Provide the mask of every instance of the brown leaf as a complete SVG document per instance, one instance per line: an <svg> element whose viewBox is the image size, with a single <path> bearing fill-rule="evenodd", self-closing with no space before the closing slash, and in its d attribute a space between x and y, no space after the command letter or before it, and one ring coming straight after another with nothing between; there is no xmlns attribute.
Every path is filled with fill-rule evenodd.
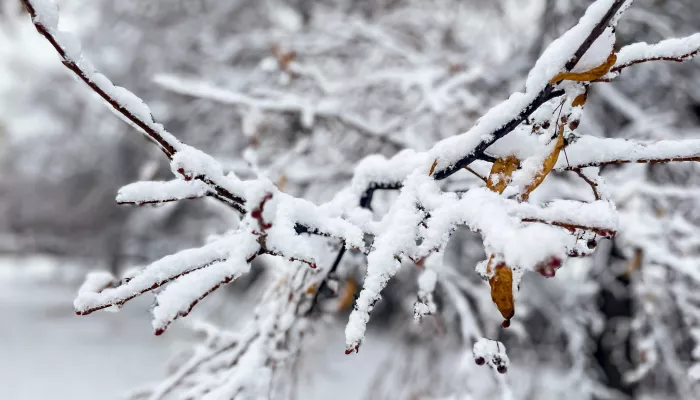
<svg viewBox="0 0 700 400"><path fill-rule="evenodd" d="M520 195L521 201L525 201L534 190L543 182L546 177L553 169L557 162L560 152L564 146L564 139L563 134L565 125L562 121L559 128L559 131L554 148L544 161L542 168L535 176L530 184L529 183Z"/></svg>
<svg viewBox="0 0 700 400"><path fill-rule="evenodd" d="M429 176L432 176L438 163L438 161L436 158L435 160L431 167L429 172Z"/></svg>
<svg viewBox="0 0 700 400"><path fill-rule="evenodd" d="M496 266L493 277L489 281L491 292L492 300L496 305L505 320L509 321L514 315L513 281L511 268L503 263Z"/></svg>
<svg viewBox="0 0 700 400"><path fill-rule="evenodd" d="M358 291L359 287L357 283L353 278L349 278L346 282L339 297L338 307L337 310L342 311L352 307L355 299L355 293Z"/></svg>
<svg viewBox="0 0 700 400"><path fill-rule="evenodd" d="M565 80L581 82L591 82L599 79L606 75L615 64L617 60L616 54L612 53L603 64L588 71L582 72L562 72L558 74L550 80L549 84L555 84Z"/></svg>
<svg viewBox="0 0 700 400"><path fill-rule="evenodd" d="M487 178L486 186L491 190L498 193L502 193L510 182L512 174L519 168L520 164L519 160L514 156L512 155L505 158L499 158L494 162L488 179Z"/></svg>
<svg viewBox="0 0 700 400"><path fill-rule="evenodd" d="M572 104L573 107L579 107L585 105L585 104L587 100L588 91L586 89L586 91L575 98Z"/></svg>

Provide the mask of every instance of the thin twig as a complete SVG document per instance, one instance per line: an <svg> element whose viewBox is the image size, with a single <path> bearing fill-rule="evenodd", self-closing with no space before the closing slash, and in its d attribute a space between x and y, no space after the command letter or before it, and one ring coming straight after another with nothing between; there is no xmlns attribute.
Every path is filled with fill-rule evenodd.
<svg viewBox="0 0 700 400"><path fill-rule="evenodd" d="M597 188L598 184L591 180L585 175L581 169L575 169L574 172L578 175L588 184L589 184L592 190L595 197L595 200L601 200L601 197L599 193Z"/></svg>
<svg viewBox="0 0 700 400"><path fill-rule="evenodd" d="M588 167L601 167L609 165L619 165L631 163L638 163L643 164L647 163L652 164L676 162L700 162L700 156L694 156L667 158L655 158L647 157L638 159L624 160L615 160L599 162L592 162L584 164L577 164L575 163L563 169L564 170L573 171Z"/></svg>
<svg viewBox="0 0 700 400"><path fill-rule="evenodd" d="M533 218L524 218L520 221L524 222L535 223L541 223L560 227L572 231L578 229L589 231L593 232L599 235L607 238L615 236L616 232L610 229L574 224L564 222L556 221L550 221Z"/></svg>
<svg viewBox="0 0 700 400"><path fill-rule="evenodd" d="M487 178L484 177L479 174L471 168L468 166L466 166L463 168L470 172L481 180L485 183L487 183Z"/></svg>

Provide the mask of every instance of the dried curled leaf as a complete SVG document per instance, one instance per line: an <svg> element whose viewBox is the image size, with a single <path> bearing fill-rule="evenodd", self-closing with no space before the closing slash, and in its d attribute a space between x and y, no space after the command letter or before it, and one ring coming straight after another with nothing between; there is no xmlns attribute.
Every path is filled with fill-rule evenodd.
<svg viewBox="0 0 700 400"><path fill-rule="evenodd" d="M617 56L613 53L612 53L603 64L588 71L582 72L561 72L551 79L550 84L555 84L565 80L581 82L591 82L599 79L606 75L615 64L617 60Z"/></svg>
<svg viewBox="0 0 700 400"><path fill-rule="evenodd" d="M552 151L545 159L541 170L534 177L532 181L525 188L521 193L520 196L521 201L525 201L534 190L543 182L546 177L553 169L557 162L560 153L564 145L564 138L563 134L564 132L565 124L563 121L560 125L558 134L555 145Z"/></svg>
<svg viewBox="0 0 700 400"><path fill-rule="evenodd" d="M494 275L489 281L491 291L492 301L495 303L504 319L508 322L514 315L513 279L512 269L503 263L501 263L495 267Z"/></svg>
<svg viewBox="0 0 700 400"><path fill-rule="evenodd" d="M512 155L505 158L499 158L494 162L488 179L487 178L486 186L491 190L498 193L502 193L510 182L512 174L519 168L520 163L517 157Z"/></svg>

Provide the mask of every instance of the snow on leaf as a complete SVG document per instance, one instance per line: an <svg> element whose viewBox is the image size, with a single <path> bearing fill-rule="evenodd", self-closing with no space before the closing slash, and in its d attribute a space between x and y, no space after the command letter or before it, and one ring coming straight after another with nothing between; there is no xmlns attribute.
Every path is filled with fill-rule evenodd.
<svg viewBox="0 0 700 400"><path fill-rule="evenodd" d="M493 191L501 194L509 183L512 175L520 166L520 162L517 157L511 155L505 158L500 158L495 161L493 165L487 181L487 187Z"/></svg>
<svg viewBox="0 0 700 400"><path fill-rule="evenodd" d="M552 145L548 146L551 149L546 157L543 161L542 165L538 168L536 173L532 176L530 181L522 187L519 196L522 201L526 201L529 196L544 180L552 170L556 164L559 156L559 154L564 146L564 139L563 134L565 127L565 123L562 121L560 125L556 139L552 141Z"/></svg>

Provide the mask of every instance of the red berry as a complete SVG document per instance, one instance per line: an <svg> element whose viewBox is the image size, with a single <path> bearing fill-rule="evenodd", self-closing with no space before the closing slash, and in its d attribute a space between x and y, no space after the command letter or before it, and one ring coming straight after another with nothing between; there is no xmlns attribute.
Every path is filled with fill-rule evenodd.
<svg viewBox="0 0 700 400"><path fill-rule="evenodd" d="M485 363L485 359L483 357L479 357L475 359L475 363L480 366L483 366Z"/></svg>
<svg viewBox="0 0 700 400"><path fill-rule="evenodd" d="M511 324L510 321L511 320L504 320L501 325L502 325L503 328L509 328Z"/></svg>
<svg viewBox="0 0 700 400"><path fill-rule="evenodd" d="M553 268L549 266L544 266L540 268L539 267L538 271L543 277L548 278L555 276L555 273L554 268Z"/></svg>
<svg viewBox="0 0 700 400"><path fill-rule="evenodd" d="M552 257L552 259L550 261L550 266L554 267L552 268L557 268L561 267L562 263L561 259L557 257Z"/></svg>
<svg viewBox="0 0 700 400"><path fill-rule="evenodd" d="M507 371L507 367L504 365L500 365L497 367L497 371L502 374L505 374Z"/></svg>

